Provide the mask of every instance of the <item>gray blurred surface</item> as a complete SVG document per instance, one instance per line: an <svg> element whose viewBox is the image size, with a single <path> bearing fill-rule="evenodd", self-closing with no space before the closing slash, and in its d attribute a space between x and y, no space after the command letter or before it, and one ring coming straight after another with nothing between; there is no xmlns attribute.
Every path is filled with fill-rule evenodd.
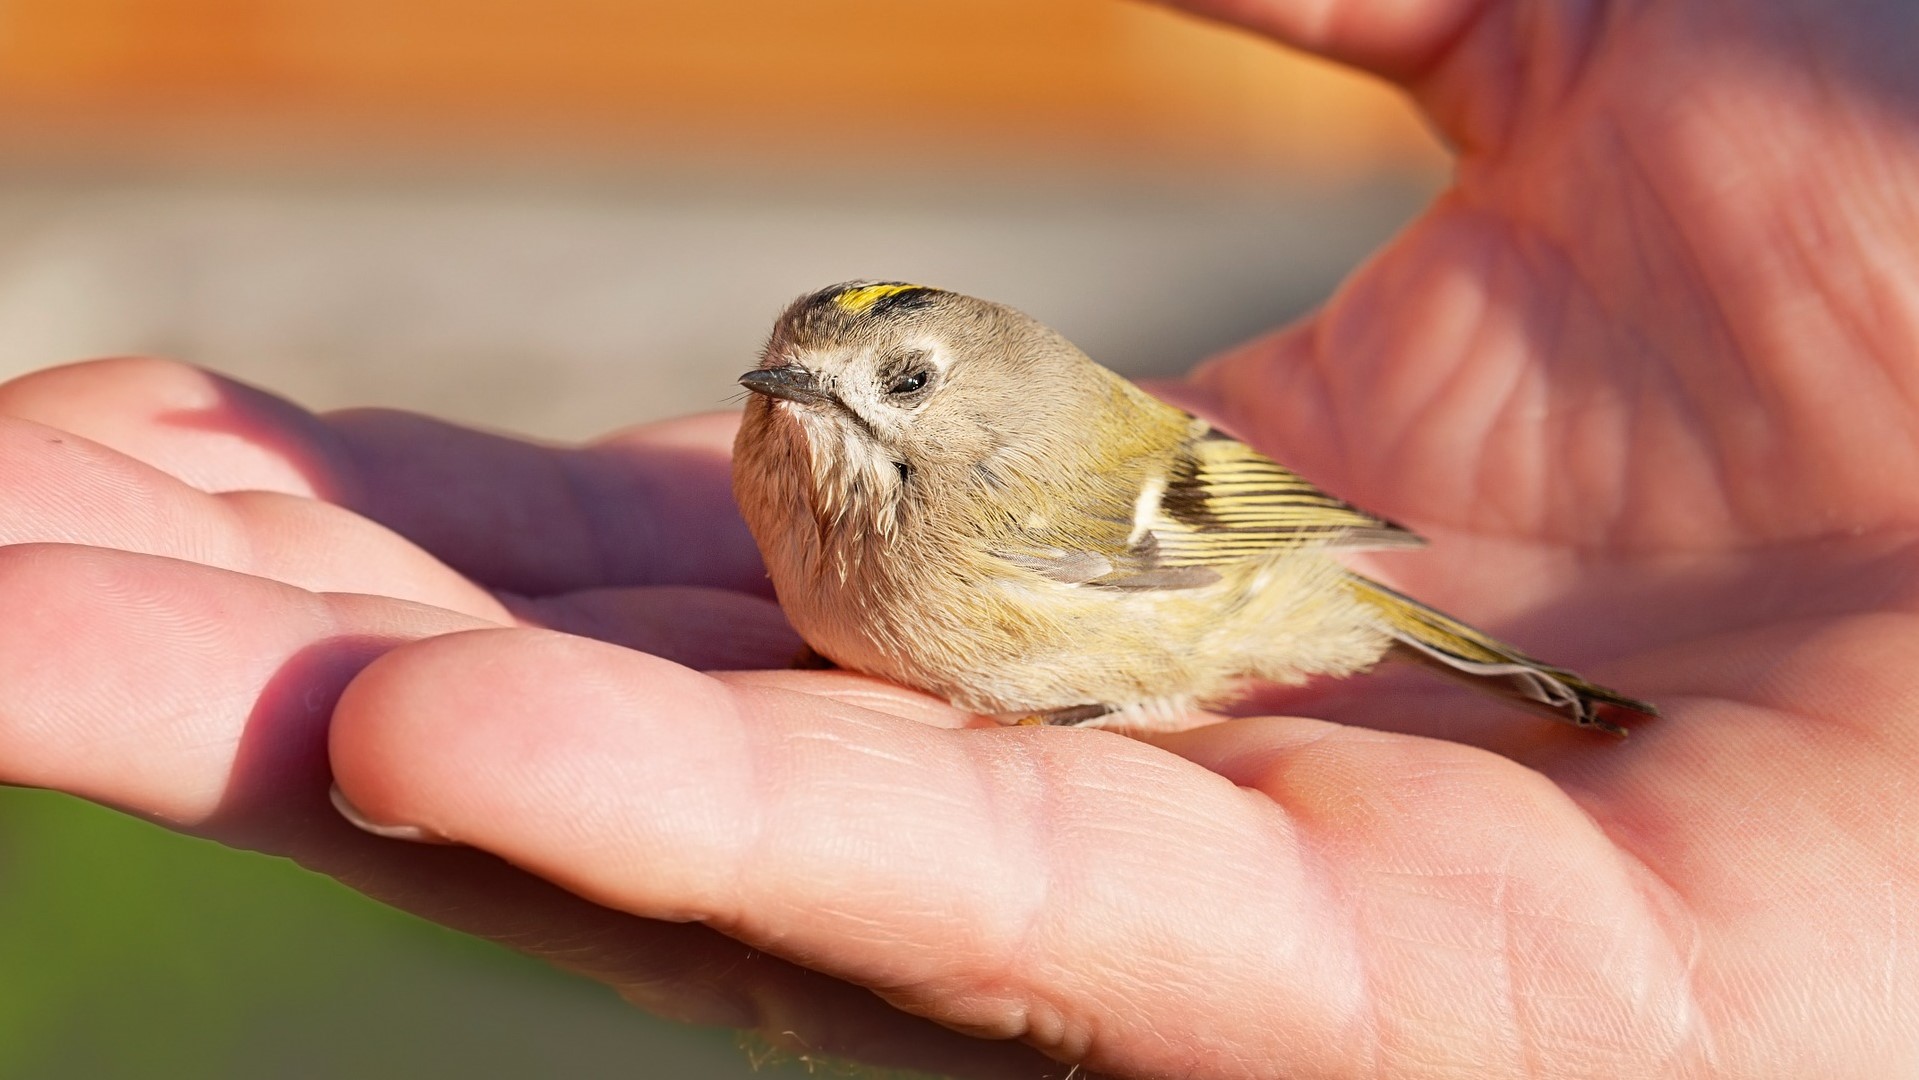
<svg viewBox="0 0 1919 1080"><path fill-rule="evenodd" d="M1060 176L971 182L927 177L755 178L652 177L641 181L309 180L18 176L0 180L0 376L85 356L154 352L214 367L321 408L361 404L400 406L539 435L572 438L667 414L727 406L775 314L791 296L834 281L863 277L915 280L976 293L1017 305L1065 331L1099 360L1128 373L1170 373L1307 309L1426 199L1431 188L1419 178L1260 190Z"/></svg>

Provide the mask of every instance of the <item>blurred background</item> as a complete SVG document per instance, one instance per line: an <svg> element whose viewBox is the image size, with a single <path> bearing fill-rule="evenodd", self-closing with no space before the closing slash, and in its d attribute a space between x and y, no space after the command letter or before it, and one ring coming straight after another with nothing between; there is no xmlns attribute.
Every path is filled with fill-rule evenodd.
<svg viewBox="0 0 1919 1080"><path fill-rule="evenodd" d="M550 438L578 438L661 415L726 406L779 307L804 290L858 276L924 281L1009 301L1057 326L1106 363L1133 374L1169 373L1306 310L1433 193L1444 159L1394 92L1242 34L1121 0L462 0L0 0L0 377L91 355L157 352L220 369L318 408L382 403ZM0 1078L732 1076L806 1074L805 1062L755 1066L728 1033L675 1027L631 1011L606 991L398 914L277 860L228 852L47 793L0 790Z"/></svg>

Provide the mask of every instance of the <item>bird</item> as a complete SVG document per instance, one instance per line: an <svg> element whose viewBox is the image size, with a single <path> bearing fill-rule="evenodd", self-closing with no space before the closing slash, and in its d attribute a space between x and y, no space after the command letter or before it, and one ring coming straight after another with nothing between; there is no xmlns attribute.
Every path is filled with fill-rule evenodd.
<svg viewBox="0 0 1919 1080"><path fill-rule="evenodd" d="M1624 736L1628 718L1657 716L1655 707L1545 662L1341 564L1340 552L1422 546L1414 532L1329 494L1238 438L1157 398L1091 359L1055 330L1012 307L949 290L899 281L859 280L815 290L790 303L776 321L756 367L738 378L749 394L734 446L733 490L787 618L813 653L839 667L894 681L1006 723L1168 729L1198 709L1230 703L1253 685L1359 675L1387 658L1412 660L1521 707L1579 727Z"/></svg>

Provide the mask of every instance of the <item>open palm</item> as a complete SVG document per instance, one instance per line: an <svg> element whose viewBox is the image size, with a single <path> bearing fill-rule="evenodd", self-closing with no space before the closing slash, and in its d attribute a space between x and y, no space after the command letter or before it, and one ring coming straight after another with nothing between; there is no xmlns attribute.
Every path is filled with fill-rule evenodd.
<svg viewBox="0 0 1919 1080"><path fill-rule="evenodd" d="M59 787L229 841L287 854L401 905L556 959L674 1015L788 1032L807 1046L970 1075L1043 1076L1051 1058L1137 1076L1889 1076L1919 1056L1919 996L1903 939L1919 921L1919 844L1906 807L1916 748L1905 664L1919 653L1919 484L1919 76L1905 65L1919 17L1894 3L1814 4L1193 0L1407 85L1461 152L1456 186L1313 317L1217 361L1172 392L1346 498L1414 526L1435 544L1369 568L1545 657L1660 703L1666 714L1621 745L1387 675L1283 700L1285 709L1348 722L1250 717L1142 742L1099 731L990 728L913 695L843 674L775 671L713 678L695 669L777 666L793 649L724 490L727 418L684 420L569 452L521 445L391 413L312 415L178 365L128 360L53 370L0 388L0 611L0 779ZM365 814L467 846L404 845L359 834L327 807L330 775Z"/></svg>

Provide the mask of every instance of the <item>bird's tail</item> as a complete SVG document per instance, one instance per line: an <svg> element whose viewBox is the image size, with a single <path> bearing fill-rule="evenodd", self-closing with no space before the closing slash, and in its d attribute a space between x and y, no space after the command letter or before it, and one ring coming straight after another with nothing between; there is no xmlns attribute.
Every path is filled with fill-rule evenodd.
<svg viewBox="0 0 1919 1080"><path fill-rule="evenodd" d="M1590 682L1572 672L1540 662L1466 624L1367 578L1349 573L1347 583L1354 596L1379 617L1382 626L1396 641L1395 653L1526 708L1581 727L1595 728L1624 737L1628 729L1599 715L1599 707L1650 717L1659 715L1654 706Z"/></svg>

